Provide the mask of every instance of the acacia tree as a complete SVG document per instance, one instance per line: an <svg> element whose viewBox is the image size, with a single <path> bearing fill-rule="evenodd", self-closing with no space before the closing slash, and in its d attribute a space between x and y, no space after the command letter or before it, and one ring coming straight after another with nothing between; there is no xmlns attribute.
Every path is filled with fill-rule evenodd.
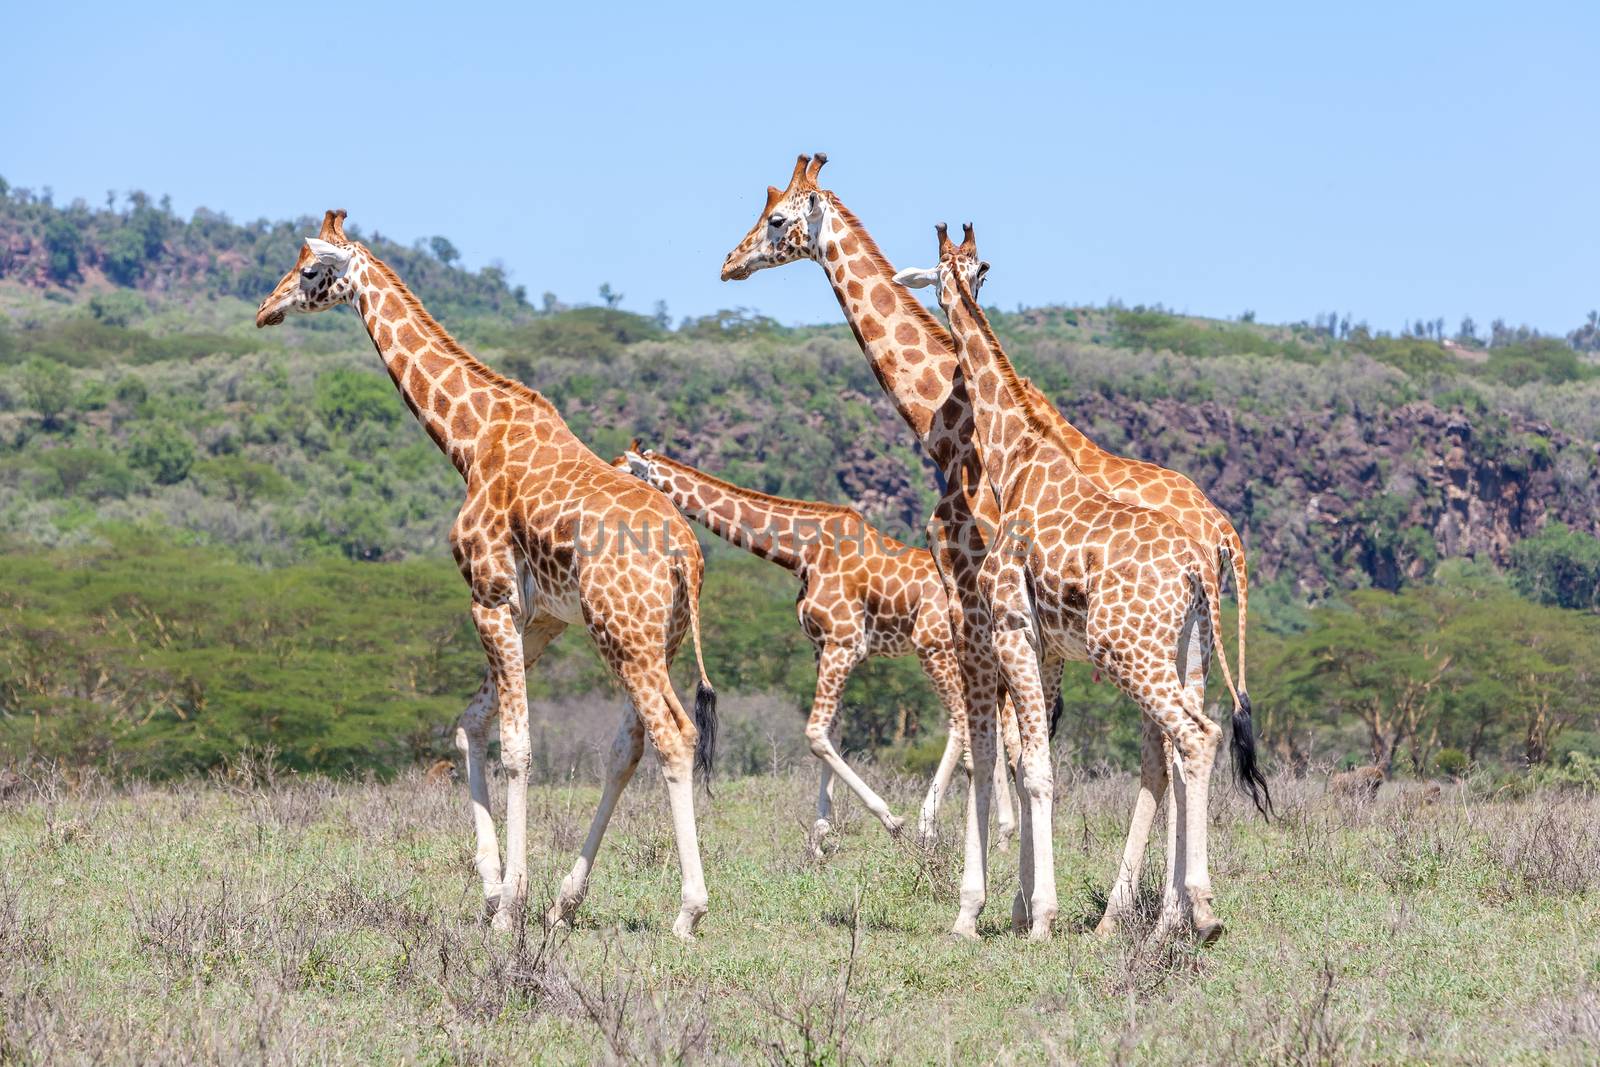
<svg viewBox="0 0 1600 1067"><path fill-rule="evenodd" d="M1457 658L1442 634L1441 604L1436 598L1366 589L1351 596L1346 610L1329 610L1319 626L1287 641L1274 667L1277 673L1274 699L1321 716L1355 715L1366 728L1373 763L1389 775L1398 751L1409 742L1412 763L1421 767L1438 735L1432 719L1439 711L1441 682Z"/></svg>

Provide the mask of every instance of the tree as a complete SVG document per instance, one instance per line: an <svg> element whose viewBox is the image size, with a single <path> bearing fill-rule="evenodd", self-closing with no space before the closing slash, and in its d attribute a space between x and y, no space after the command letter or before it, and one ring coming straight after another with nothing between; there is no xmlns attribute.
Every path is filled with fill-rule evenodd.
<svg viewBox="0 0 1600 1067"><path fill-rule="evenodd" d="M1600 310L1591 310L1584 324L1568 335L1568 341L1575 350L1586 352L1600 352Z"/></svg>
<svg viewBox="0 0 1600 1067"><path fill-rule="evenodd" d="M665 300L656 300L654 307L653 320L660 329L667 330L671 328L671 318L668 310L668 306Z"/></svg>
<svg viewBox="0 0 1600 1067"><path fill-rule="evenodd" d="M69 368L55 361L34 355L24 366L22 373L23 392L29 404L41 417L46 428L53 429L60 425L59 418L71 403L73 394L73 376Z"/></svg>
<svg viewBox="0 0 1600 1067"><path fill-rule="evenodd" d="M1272 699L1285 709L1355 715L1365 727L1373 763L1389 774L1398 753L1409 744L1413 764L1423 765L1438 732L1430 721L1439 709L1440 682L1455 661L1456 653L1440 635L1448 603L1416 592L1399 595L1367 589L1351 595L1348 610L1328 611L1318 627L1288 640L1271 666Z"/></svg>
<svg viewBox="0 0 1600 1067"><path fill-rule="evenodd" d="M609 283L603 283L599 288L599 295L602 301L607 308L615 308L619 305L623 298L624 294L614 291Z"/></svg>
<svg viewBox="0 0 1600 1067"><path fill-rule="evenodd" d="M1525 538L1512 546L1510 556L1513 584L1523 594L1542 603L1574 609L1600 611L1600 538L1572 529L1561 523L1551 523L1532 537Z"/></svg>
<svg viewBox="0 0 1600 1067"><path fill-rule="evenodd" d="M133 438L128 453L129 460L134 466L147 472L156 483L164 485L176 484L187 477L195 459L195 447L189 435L172 423L160 422L151 426Z"/></svg>
<svg viewBox="0 0 1600 1067"><path fill-rule="evenodd" d="M48 253L48 271L51 277L63 285L78 275L82 241L79 228L64 215L55 215L44 225L43 242Z"/></svg>
<svg viewBox="0 0 1600 1067"><path fill-rule="evenodd" d="M144 238L132 227L124 226L114 231L106 242L102 255L102 262L108 275L120 285L131 286L136 283L143 271L146 246Z"/></svg>
<svg viewBox="0 0 1600 1067"><path fill-rule="evenodd" d="M331 429L348 433L364 422L393 423L399 416L393 389L382 376L350 368L339 368L319 376L314 385L314 406L319 418Z"/></svg>
<svg viewBox="0 0 1600 1067"><path fill-rule="evenodd" d="M1465 315L1462 319L1456 337L1457 341L1464 344L1477 344L1479 339L1476 334L1476 324L1470 315Z"/></svg>
<svg viewBox="0 0 1600 1067"><path fill-rule="evenodd" d="M459 259L459 253L455 246L445 236L434 236L429 243L434 256L442 263L449 266Z"/></svg>

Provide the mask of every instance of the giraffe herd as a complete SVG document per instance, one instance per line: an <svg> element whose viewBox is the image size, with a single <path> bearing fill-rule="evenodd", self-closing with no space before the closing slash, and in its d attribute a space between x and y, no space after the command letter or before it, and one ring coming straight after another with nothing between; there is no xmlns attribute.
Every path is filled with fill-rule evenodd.
<svg viewBox="0 0 1600 1067"><path fill-rule="evenodd" d="M1264 815L1272 804L1256 760L1244 670L1247 575L1242 543L1227 518L1184 476L1100 450L1013 369L975 297L987 271L969 225L959 246L940 228L937 266L896 273L859 220L817 178L826 156L799 156L786 188L769 187L761 216L723 262L724 281L805 259L820 264L863 353L933 468L938 491L924 550L883 535L849 507L780 498L742 488L638 444L609 464L587 449L543 395L489 369L459 345L385 264L343 231L344 211L331 211L255 316L258 328L347 304L355 308L402 399L463 478L467 493L449 536L488 663L485 678L458 722L486 912L497 930L520 926L527 897L527 782L531 761L525 674L566 627L581 624L627 697L589 833L544 922L568 923L581 902L611 814L650 740L664 771L683 883L674 934L691 940L709 904L694 821L693 772L709 780L715 750L716 698L703 666L698 605L705 563L686 517L799 577L798 621L816 651L818 679L805 737L822 766L816 816L807 844L819 855L831 827L834 779L842 779L893 836L904 823L844 760L836 745L840 701L849 673L867 657L915 655L949 715L948 743L921 810L917 830L927 840L958 763L968 772L959 910L951 933L973 939L987 896L990 808L996 805L1002 841L1018 826L1021 866L1012 927L1036 939L1049 938L1056 912L1049 712L1066 660L1089 660L1135 702L1141 714L1141 779L1127 842L1099 929L1108 932L1129 916L1156 807L1167 797L1167 865L1157 937L1187 930L1203 942L1218 937L1206 852L1208 782L1223 730L1204 713L1205 681L1220 627L1220 582L1231 571L1238 602L1238 687L1225 654L1218 654L1231 699L1235 773ZM700 678L692 713L680 701L667 671L685 636L691 638ZM491 809L486 749L497 729L506 791L504 862ZM935 285L948 330L907 290ZM647 531L639 550L626 551L621 531ZM610 529L615 551L596 550Z"/></svg>

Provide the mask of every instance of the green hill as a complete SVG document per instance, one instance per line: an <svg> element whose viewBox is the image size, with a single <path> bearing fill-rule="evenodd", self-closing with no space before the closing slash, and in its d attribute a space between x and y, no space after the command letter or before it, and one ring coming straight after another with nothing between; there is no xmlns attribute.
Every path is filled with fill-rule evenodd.
<svg viewBox="0 0 1600 1067"><path fill-rule="evenodd" d="M237 224L205 210L186 221L139 195L114 208L61 207L0 184L0 609L0 739L14 754L30 750L163 772L214 762L241 744L273 743L305 767L387 767L441 747L444 727L471 688L478 665L443 536L461 499L460 480L406 413L353 316L334 314L255 331L253 305L281 277L310 221ZM1397 750L1423 772L1446 747L1480 760L1561 759L1562 732L1582 749L1595 738L1594 712L1578 695L1592 656L1600 567L1600 385L1583 329L1564 340L1496 326L1488 344L1433 328L1396 338L1335 319L1283 326L1204 320L1147 308L1052 308L994 314L1007 349L1066 414L1105 445L1185 471L1232 516L1247 539L1255 581L1251 675L1258 708L1278 704L1268 738L1289 761ZM854 502L878 523L915 535L933 500L933 478L842 324L794 329L727 311L677 325L607 307L534 306L498 270L462 271L443 237L409 246L364 234L453 332L487 362L545 392L597 453L612 456L634 435L764 492ZM798 707L809 701L810 653L792 620L792 581L737 552L713 545L708 640L719 685L742 692L772 691ZM914 763L941 726L936 706L909 664L878 664L853 685L846 745L890 748ZM1375 667L1358 694L1350 676L1301 669L1309 656L1341 660L1377 625L1345 625L1365 612L1398 613L1396 639L1451 633L1460 651L1436 680L1437 659ZM1074 674L1068 704L1084 709L1065 739L1081 759L1126 759L1133 747L1132 713L1103 687ZM581 639L559 643L538 692L562 700L606 685ZM1430 685L1418 717L1396 742L1362 710L1395 699L1383 686L1410 670ZM1488 623L1512 614L1531 630L1559 635L1513 670L1505 630ZM322 588L347 581L354 593L333 605Z"/></svg>

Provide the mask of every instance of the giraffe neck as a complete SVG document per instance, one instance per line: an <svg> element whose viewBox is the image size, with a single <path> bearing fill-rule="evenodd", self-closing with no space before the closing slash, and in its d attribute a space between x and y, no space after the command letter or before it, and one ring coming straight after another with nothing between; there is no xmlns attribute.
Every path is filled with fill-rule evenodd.
<svg viewBox="0 0 1600 1067"><path fill-rule="evenodd" d="M388 267L362 248L364 261L349 268L356 285L351 299L401 396L431 438L464 477L468 475L491 426L549 424L535 429L539 437L550 444L578 443L552 405L535 392L490 370L462 348Z"/></svg>
<svg viewBox="0 0 1600 1067"><path fill-rule="evenodd" d="M1039 432L1047 427L1033 401L1043 398L1017 375L983 312L964 283L955 283L955 293L944 300L962 374L972 395L977 435L984 471L997 492L1009 484L1019 469L1022 452L1045 435Z"/></svg>
<svg viewBox="0 0 1600 1067"><path fill-rule="evenodd" d="M949 477L965 452L954 429L964 421L965 411L945 411L952 403L965 408L964 393L951 394L958 363L950 336L914 296L893 281L894 270L863 225L830 191L825 194L827 209L821 223L814 256L825 272L851 329L879 381L934 463Z"/></svg>
<svg viewBox="0 0 1600 1067"><path fill-rule="evenodd" d="M729 483L681 462L651 452L649 481L682 511L726 541L792 571L798 571L816 558L822 540L837 535L840 526L862 522L850 508L772 496ZM859 534L858 530L846 529L844 535Z"/></svg>

